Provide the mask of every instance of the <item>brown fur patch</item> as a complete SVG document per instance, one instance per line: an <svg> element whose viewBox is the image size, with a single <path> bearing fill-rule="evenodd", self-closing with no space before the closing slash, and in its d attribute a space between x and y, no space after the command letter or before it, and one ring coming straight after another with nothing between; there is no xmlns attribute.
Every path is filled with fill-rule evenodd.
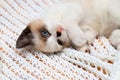
<svg viewBox="0 0 120 80"><path fill-rule="evenodd" d="M32 32L37 32L42 28L45 26L45 25L42 20L36 20L32 21L29 25L29 26Z"/></svg>
<svg viewBox="0 0 120 80"><path fill-rule="evenodd" d="M38 35L36 36L40 37L38 39L40 40L38 40L40 44L41 45L37 44L34 46L38 49L41 49L45 47L46 45L45 41L46 43L46 39L42 37L40 32L44 27L45 29L45 25L42 20L35 20L33 21L29 24L29 28L30 28L32 33L34 34L34 33Z"/></svg>

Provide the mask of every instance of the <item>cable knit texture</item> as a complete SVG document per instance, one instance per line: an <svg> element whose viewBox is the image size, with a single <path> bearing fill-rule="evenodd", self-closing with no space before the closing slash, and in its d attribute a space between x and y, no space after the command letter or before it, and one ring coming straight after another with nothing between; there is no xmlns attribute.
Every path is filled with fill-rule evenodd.
<svg viewBox="0 0 120 80"><path fill-rule="evenodd" d="M63 0L0 0L0 80L120 80L120 52L116 50L110 45L109 40L104 37L95 40L93 44L91 45L90 46L91 53L84 53L71 49L64 49L63 52L56 54L45 54L36 51L31 48L19 49L19 50L15 48L15 46L16 40L22 31L30 21L40 16L44 10L44 9L57 3L62 3Z"/></svg>

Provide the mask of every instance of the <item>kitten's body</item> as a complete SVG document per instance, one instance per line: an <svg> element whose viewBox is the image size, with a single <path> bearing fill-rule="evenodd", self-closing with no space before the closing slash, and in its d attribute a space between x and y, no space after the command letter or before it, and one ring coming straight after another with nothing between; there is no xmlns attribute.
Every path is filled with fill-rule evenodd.
<svg viewBox="0 0 120 80"><path fill-rule="evenodd" d="M120 34L116 34L119 33L120 33L120 30L119 29L117 33L115 32L115 35L112 35L111 34L113 30L118 29L120 26L120 0L78 0L76 3L75 1L63 4L60 4L53 7L46 11L45 12L40 19L33 21L29 24L29 28L31 32L33 37L31 42L33 43L36 48L44 52L54 52L62 50L63 48L71 45L72 43L76 48L80 48L82 47L87 45L85 44L91 44L95 38L95 37L99 35L104 36L111 36L110 39L112 44L116 47L120 45L120 41L119 43L120 38L117 40L118 44L114 44L116 43L114 37L116 35L118 35L119 37ZM41 37L41 33L40 31L43 27L44 28L50 33L50 36L46 38L45 37ZM25 47L19 42L26 42L23 37L26 37L27 35L25 36L20 36L17 42L18 47ZM61 34L60 36L56 36L56 32L60 32ZM60 41L65 44L59 44ZM58 29L63 29L59 31ZM58 43L58 39L60 40ZM38 35L39 33L40 35Z"/></svg>

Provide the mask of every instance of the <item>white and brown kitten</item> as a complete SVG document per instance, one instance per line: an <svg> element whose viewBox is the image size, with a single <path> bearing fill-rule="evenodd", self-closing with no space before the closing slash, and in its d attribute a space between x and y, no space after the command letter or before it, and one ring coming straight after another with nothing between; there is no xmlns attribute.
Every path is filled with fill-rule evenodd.
<svg viewBox="0 0 120 80"><path fill-rule="evenodd" d="M63 48L73 46L77 49L84 50L85 46L91 44L97 35L98 36L106 36L110 37L110 42L111 40L112 45L118 49L120 49L120 5L120 0L80 0L76 1L62 4L58 4L53 7L46 10L44 14L38 19L30 22L29 24L23 31L19 37L17 41L16 46L18 48L22 48L29 45L32 45L37 49L43 52L51 53L61 51Z"/></svg>

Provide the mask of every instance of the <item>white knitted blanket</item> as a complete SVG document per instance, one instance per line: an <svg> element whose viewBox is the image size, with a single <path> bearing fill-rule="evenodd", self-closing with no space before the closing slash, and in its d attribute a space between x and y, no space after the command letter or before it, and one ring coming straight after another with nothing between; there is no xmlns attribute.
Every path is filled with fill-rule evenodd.
<svg viewBox="0 0 120 80"><path fill-rule="evenodd" d="M29 48L21 49L19 50L15 48L16 39L17 39L19 35L29 22L34 19L37 18L41 15L45 8L46 8L57 3L61 3L63 1L61 0L0 0L0 80L120 80L120 51L115 50L110 44L108 40L104 37L99 38L101 39L96 39L93 44L94 45L90 45L91 53L84 53L76 51L72 49L64 49L63 53L53 54L44 54L33 50Z"/></svg>

